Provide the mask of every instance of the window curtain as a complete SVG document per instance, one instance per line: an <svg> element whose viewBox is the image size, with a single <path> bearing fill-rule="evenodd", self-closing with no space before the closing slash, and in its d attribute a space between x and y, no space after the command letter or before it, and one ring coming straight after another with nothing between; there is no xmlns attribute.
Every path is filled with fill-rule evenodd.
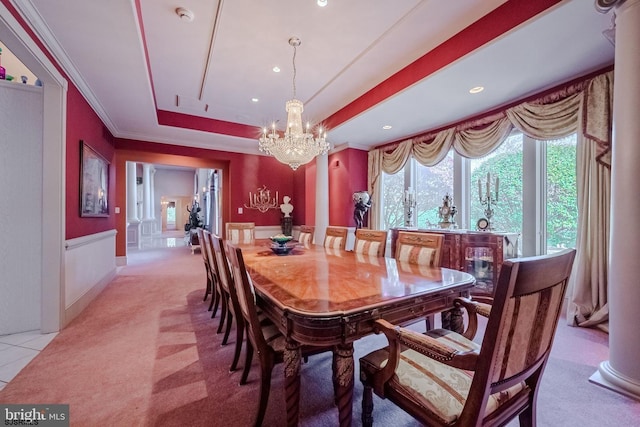
<svg viewBox="0 0 640 427"><path fill-rule="evenodd" d="M577 132L578 230L577 253L569 296L568 322L573 325L590 326L607 321L607 270L609 227L610 183L610 155L613 84L613 72L609 71L594 78L568 87L538 100L522 103L493 116L486 122L479 121L464 123L437 133L409 139L394 146L373 150L369 155L369 189L378 208L371 222L377 228L381 228L381 172L392 174L400 170L411 155L424 166L433 166L443 159L451 148L466 158L482 157L497 148L508 136L514 127L532 138L542 140L555 139Z"/></svg>

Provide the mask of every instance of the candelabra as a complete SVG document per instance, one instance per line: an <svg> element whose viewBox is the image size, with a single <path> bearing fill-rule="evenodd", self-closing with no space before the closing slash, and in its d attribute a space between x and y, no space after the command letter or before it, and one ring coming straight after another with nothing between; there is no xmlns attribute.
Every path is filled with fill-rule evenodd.
<svg viewBox="0 0 640 427"><path fill-rule="evenodd" d="M481 204L485 209L484 211L487 221L487 230L493 230L492 218L494 213L493 205L498 202L499 192L499 177L495 177L493 181L490 173L488 171L485 186L486 188L485 195L482 194L482 184L481 179L478 179L479 200ZM491 187L493 186L493 193Z"/></svg>
<svg viewBox="0 0 640 427"><path fill-rule="evenodd" d="M415 218L414 213L416 205L415 193L412 187L409 187L409 189L405 191L404 201L405 213L405 226L410 227L415 227Z"/></svg>
<svg viewBox="0 0 640 427"><path fill-rule="evenodd" d="M257 193L249 192L249 205L243 205L249 209L256 209L262 213L264 213L270 209L277 208L278 206L278 191L275 192L275 198L271 198L270 190L269 190L264 186L261 188L257 189Z"/></svg>

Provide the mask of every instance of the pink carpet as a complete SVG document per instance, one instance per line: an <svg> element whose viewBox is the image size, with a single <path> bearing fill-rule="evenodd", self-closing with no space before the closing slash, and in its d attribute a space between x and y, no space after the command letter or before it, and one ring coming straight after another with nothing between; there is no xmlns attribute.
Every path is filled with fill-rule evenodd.
<svg viewBox="0 0 640 427"><path fill-rule="evenodd" d="M247 385L239 386L240 371L229 373L235 343L233 330L227 346L221 346L222 335L215 332L220 317L211 320L206 303L202 301L205 280L202 259L199 253L192 255L188 247L147 250L132 256L130 262L94 302L0 392L0 403L70 403L71 426L252 426L258 398L259 370L254 365ZM543 380L538 401L539 426L637 426L640 419L640 403L589 383L587 378L597 370L598 363L608 358L607 335L600 331L567 327L561 319L551 359ZM313 356L302 369L301 425L317 427L337 425L337 411L332 401L331 354ZM282 368L276 365L264 426L282 426L285 419ZM380 426L416 426L420 424L388 402L375 398L374 423ZM356 343L356 360L371 350L386 344L383 336L370 336ZM356 371L354 410L354 425L359 425L361 388Z"/></svg>

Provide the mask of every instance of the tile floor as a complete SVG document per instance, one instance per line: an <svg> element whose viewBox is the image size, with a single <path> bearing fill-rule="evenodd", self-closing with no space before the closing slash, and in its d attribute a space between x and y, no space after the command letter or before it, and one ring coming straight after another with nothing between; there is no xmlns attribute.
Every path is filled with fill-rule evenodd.
<svg viewBox="0 0 640 427"><path fill-rule="evenodd" d="M0 391L43 349L44 349L58 333L42 334L38 331L31 331L27 332L0 336ZM132 250L128 249L133 253L138 253L158 248L187 246L188 242L184 232L176 231L169 231L162 234L144 238L141 242L140 248Z"/></svg>
<svg viewBox="0 0 640 427"><path fill-rule="evenodd" d="M29 332L0 336L0 390L4 388L8 382L24 368L40 351L46 347L58 333L42 334L38 331L29 331Z"/></svg>

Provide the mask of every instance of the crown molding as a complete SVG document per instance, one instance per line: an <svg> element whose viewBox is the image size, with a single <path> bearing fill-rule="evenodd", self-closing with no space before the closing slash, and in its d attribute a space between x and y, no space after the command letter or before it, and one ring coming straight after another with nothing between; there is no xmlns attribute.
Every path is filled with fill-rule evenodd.
<svg viewBox="0 0 640 427"><path fill-rule="evenodd" d="M107 113L74 64L53 34L51 30L30 0L13 0L15 6L26 22L40 39L46 48L66 75L66 76L75 86L109 130L113 136L118 134L118 129Z"/></svg>

